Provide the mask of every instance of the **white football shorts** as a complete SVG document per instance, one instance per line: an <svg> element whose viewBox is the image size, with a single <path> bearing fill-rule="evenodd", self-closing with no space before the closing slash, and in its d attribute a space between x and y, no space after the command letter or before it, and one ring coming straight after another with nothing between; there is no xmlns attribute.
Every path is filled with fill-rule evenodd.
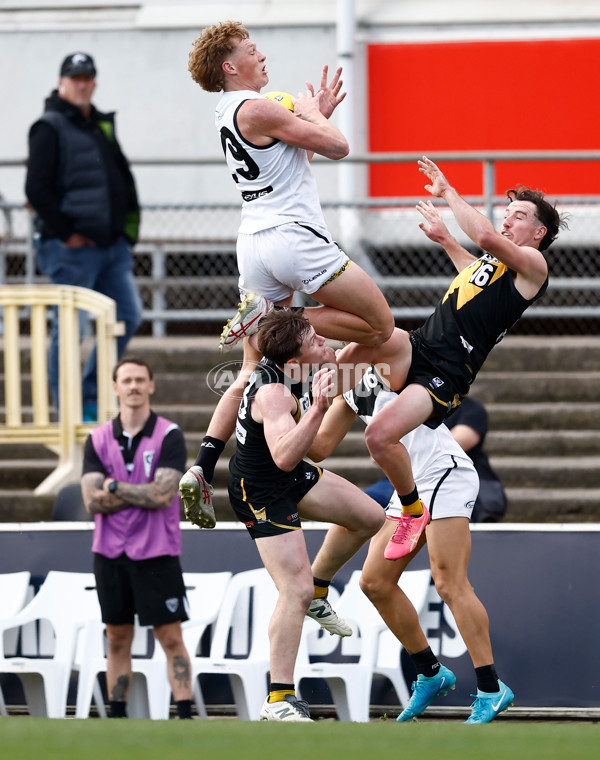
<svg viewBox="0 0 600 760"><path fill-rule="evenodd" d="M333 242L327 229L313 224L298 222L291 222L250 234L239 233L237 243L237 257L240 293L251 292L259 293L273 302L284 300L297 291L308 295L313 294L349 262L348 256Z"/></svg>
<svg viewBox="0 0 600 760"><path fill-rule="evenodd" d="M453 517L465 517L470 519L479 488L479 478L470 460L449 455L441 460L439 469L433 469L428 472L426 477L415 479L420 498L430 511L432 520ZM386 509L386 517L400 517L403 512L398 494L394 493Z"/></svg>

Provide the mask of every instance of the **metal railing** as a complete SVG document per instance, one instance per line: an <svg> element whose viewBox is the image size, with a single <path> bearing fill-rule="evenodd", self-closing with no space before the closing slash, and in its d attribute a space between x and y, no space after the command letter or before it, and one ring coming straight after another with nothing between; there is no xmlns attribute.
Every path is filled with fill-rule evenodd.
<svg viewBox="0 0 600 760"><path fill-rule="evenodd" d="M81 360L79 321L79 309L94 315L96 324L98 402L98 420L103 421L114 417L117 409L110 378L117 359L116 336L123 333L123 324L116 321L116 306L114 300L93 291L78 287L42 285L6 285L0 287L0 306L4 325L3 350L4 398L0 404L5 410L4 420L0 422L0 444L42 443L59 454L58 466L35 490L36 495L54 495L65 484L80 478L82 446L95 424L82 423ZM47 355L47 312L50 307L58 308L59 328L59 390L60 406L57 420L50 419ZM22 321L19 316L27 310L31 348L30 373L24 372ZM29 382L31 389L31 409L27 408L23 401L22 390Z"/></svg>
<svg viewBox="0 0 600 760"><path fill-rule="evenodd" d="M170 324L196 322L221 322L229 317L237 302L237 270L235 258L235 241L240 212L239 204L204 203L192 205L147 205L142 208L141 240L136 247L136 277L143 296L145 321L151 323L153 335L164 336ZM324 201L322 205L329 228L342 247L367 270L383 290L397 319L423 319L431 312L454 273L439 248L430 243L418 228L420 217L414 206L422 197L386 197L352 201ZM525 318L578 319L584 332L586 320L600 318L600 266L597 262L600 249L600 195L552 196L561 210L570 213L570 230L561 234L548 253L551 275L549 293L525 314ZM494 192L497 166L506 161L600 161L600 151L499 151L495 152L432 153L429 157L443 165L448 162L480 162L482 194L465 198L498 224L507 200ZM9 203L0 199L0 284L44 282L36 273L30 213L19 203ZM397 164L415 163L419 156L405 152L349 156L344 162L366 167L384 163ZM197 166L199 171L214 166L224 167L222 158L206 159L154 159L133 161L134 166ZM314 163L319 170L334 171L339 164L315 157ZM452 230L462 244L473 247L457 228ZM23 165L18 161L0 162L0 167ZM450 212L442 212L450 227L453 222Z"/></svg>

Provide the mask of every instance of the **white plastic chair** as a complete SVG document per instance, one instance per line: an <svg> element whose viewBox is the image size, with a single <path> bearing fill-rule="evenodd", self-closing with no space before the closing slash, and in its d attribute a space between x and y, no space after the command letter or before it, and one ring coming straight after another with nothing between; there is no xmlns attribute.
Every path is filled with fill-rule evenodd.
<svg viewBox="0 0 600 760"><path fill-rule="evenodd" d="M358 656L358 662L310 662L311 640L320 634L318 624L310 619L305 622L295 670L295 681L298 693L301 694L301 681L307 678L323 678L329 686L339 719L343 721L365 722L369 720L370 697L373 677L379 675L387 677L392 683L402 704L406 704L409 697L407 688L400 669L400 643L389 633L383 620L376 609L360 589L359 582L362 572L358 571L353 572L335 608L336 612L354 628L353 636L341 639L341 654ZM419 613L424 606L430 575L430 570L404 572L400 585ZM382 636L385 630L391 639Z"/></svg>
<svg viewBox="0 0 600 760"><path fill-rule="evenodd" d="M167 660L161 645L155 640L153 654L148 656L149 635L152 631L152 626L140 626L136 615L132 648L132 682L128 700L127 711L130 718L149 718L153 720L165 720L169 718L171 691L167 673ZM199 641L207 626L215 620L224 595L225 588L231 577L231 572L216 573L183 573L191 619L182 624L184 642L190 654L197 649ZM102 695L97 678L99 673L106 672L105 625L99 621L91 621L84 627L77 650L75 664L79 672L76 711L76 718L88 718L93 696L102 717L107 717L103 706L95 695ZM206 710L200 689L194 695L199 715L206 717Z"/></svg>
<svg viewBox="0 0 600 760"><path fill-rule="evenodd" d="M182 624L182 632L185 645L191 660L195 658L202 638L207 628L215 623L222 605L226 597L227 588L232 576L230 571L207 573L184 573L184 579L189 607L190 619ZM207 714L204 700L198 677L193 677L193 694L198 715L202 718L207 718Z"/></svg>
<svg viewBox="0 0 600 760"><path fill-rule="evenodd" d="M73 663L78 630L86 621L99 618L100 612L93 574L50 571L38 592L24 608L10 617L0 620L0 639L4 632L35 621L47 621L52 627L54 638L54 651L49 658L17 657L7 656L3 646L0 655L0 673L12 673L17 675L22 682L30 715L52 718L64 718L69 684Z"/></svg>
<svg viewBox="0 0 600 760"><path fill-rule="evenodd" d="M0 574L0 619L11 617L23 608L26 602L30 579L30 571L20 571L22 572L6 573ZM18 638L18 629L4 633L4 651L8 654L13 654L16 649ZM0 687L0 715L4 716L8 715L2 691Z"/></svg>
<svg viewBox="0 0 600 760"><path fill-rule="evenodd" d="M267 676L270 666L269 659L270 653L268 631L269 623L278 598L277 589L265 568L236 573L230 581L216 621L209 656L205 657L191 656L192 676L195 682L201 674L226 674L229 678L239 718L243 720L259 720L261 707L268 692ZM231 648L227 647L231 630Z"/></svg>

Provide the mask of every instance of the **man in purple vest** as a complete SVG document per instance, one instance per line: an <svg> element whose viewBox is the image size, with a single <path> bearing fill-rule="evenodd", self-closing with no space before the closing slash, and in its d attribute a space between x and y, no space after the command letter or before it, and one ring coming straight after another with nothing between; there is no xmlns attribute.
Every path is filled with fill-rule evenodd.
<svg viewBox="0 0 600 760"><path fill-rule="evenodd" d="M181 552L180 515L178 484L186 465L187 451L180 427L150 410L150 399L155 389L151 368L143 359L130 356L122 358L113 371L113 388L120 405L120 415L92 431L85 447L82 483L83 498L87 510L94 516L95 528L92 548L97 589L108 641L107 672L106 677L111 717L126 717L126 705L132 678L131 657L135 612L141 625L151 625L167 657L167 673L180 718L191 718L192 689L190 660L182 639L181 622L188 619L188 607L179 556Z"/></svg>

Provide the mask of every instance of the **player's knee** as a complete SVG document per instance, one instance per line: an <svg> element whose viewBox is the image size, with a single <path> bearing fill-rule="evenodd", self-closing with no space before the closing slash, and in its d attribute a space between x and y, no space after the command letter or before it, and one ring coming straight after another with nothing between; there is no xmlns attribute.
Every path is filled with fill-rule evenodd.
<svg viewBox="0 0 600 760"><path fill-rule="evenodd" d="M461 592L460 584L452 574L441 571L432 573L436 589L441 599L450 607Z"/></svg>
<svg viewBox="0 0 600 760"><path fill-rule="evenodd" d="M314 586L312 582L307 581L296 586L293 590L291 595L293 596L298 607L305 613L309 606L314 596Z"/></svg>
<svg viewBox="0 0 600 760"><path fill-rule="evenodd" d="M375 424L371 423L365 430L365 442L372 458L378 463L384 455L387 447L385 440L381 432Z"/></svg>
<svg viewBox="0 0 600 760"><path fill-rule="evenodd" d="M370 538L379 531L385 522L385 512L378 504L374 504L374 508L364 515L364 528Z"/></svg>
<svg viewBox="0 0 600 760"><path fill-rule="evenodd" d="M390 584L385 577L372 575L363 571L359 584L362 591L376 607L378 600L386 598L389 593L389 588Z"/></svg>

